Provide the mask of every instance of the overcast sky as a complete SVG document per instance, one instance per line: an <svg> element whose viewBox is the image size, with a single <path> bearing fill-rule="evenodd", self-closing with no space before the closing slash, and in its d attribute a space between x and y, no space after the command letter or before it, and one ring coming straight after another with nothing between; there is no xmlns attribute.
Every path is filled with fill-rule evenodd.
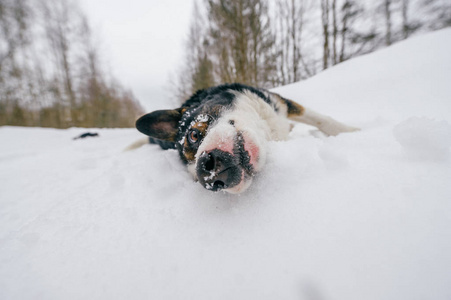
<svg viewBox="0 0 451 300"><path fill-rule="evenodd" d="M146 109L151 110L162 108L170 104L167 100L170 94L168 90L169 74L175 72L183 59L183 48L188 32L193 0L106 0L80 0L82 8L87 14L94 31L100 42L100 48L105 60L111 68L112 73L125 87L130 88Z"/></svg>

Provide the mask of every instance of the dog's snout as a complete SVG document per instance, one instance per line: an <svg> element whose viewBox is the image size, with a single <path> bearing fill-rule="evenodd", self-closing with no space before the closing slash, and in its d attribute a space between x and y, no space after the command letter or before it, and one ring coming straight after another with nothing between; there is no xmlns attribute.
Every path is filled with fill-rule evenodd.
<svg viewBox="0 0 451 300"><path fill-rule="evenodd" d="M209 152L202 153L199 158L197 163L196 170L199 182L207 189L214 191L217 191L235 186L241 181L241 175L242 171L235 158L231 153L225 152L218 149L215 149Z"/></svg>
<svg viewBox="0 0 451 300"><path fill-rule="evenodd" d="M216 165L216 161L215 157L211 154L207 154L204 163L203 161L203 166L206 172L207 171L213 171Z"/></svg>
<svg viewBox="0 0 451 300"><path fill-rule="evenodd" d="M220 190L224 188L225 184L224 182L220 180L216 180L213 184L213 188L217 190Z"/></svg>

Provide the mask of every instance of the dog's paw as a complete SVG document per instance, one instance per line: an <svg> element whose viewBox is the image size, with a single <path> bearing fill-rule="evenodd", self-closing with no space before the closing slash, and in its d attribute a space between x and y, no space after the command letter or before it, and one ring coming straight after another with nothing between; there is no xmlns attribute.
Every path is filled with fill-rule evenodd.
<svg viewBox="0 0 451 300"><path fill-rule="evenodd" d="M345 125L337 122L338 123L331 124L327 124L330 126L325 126L322 128L321 129L326 135L333 136L337 136L338 134L345 133L360 131L361 129L356 127L350 126Z"/></svg>

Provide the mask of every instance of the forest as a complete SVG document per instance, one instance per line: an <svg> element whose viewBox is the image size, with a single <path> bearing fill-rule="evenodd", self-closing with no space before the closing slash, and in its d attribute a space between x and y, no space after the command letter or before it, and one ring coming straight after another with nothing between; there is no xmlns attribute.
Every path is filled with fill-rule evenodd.
<svg viewBox="0 0 451 300"><path fill-rule="evenodd" d="M100 51L86 15L76 1L62 0L0 0L0 125L34 126L59 128L78 127L130 127L134 125L135 118L142 113L142 108L132 92L124 87L107 71L107 67L102 60Z"/></svg>
<svg viewBox="0 0 451 300"><path fill-rule="evenodd" d="M191 22L185 46L185 57L170 81L175 99L183 101L196 90L223 83L237 82L264 88L273 88L306 79L328 68L357 56L371 52L423 32L440 29L451 25L451 3L447 0L379 0L375 1L335 0L199 0L194 3ZM34 126L59 128L78 127L132 127L136 117L144 112L133 92L125 87L108 72L92 28L86 15L75 0L0 0L0 125Z"/></svg>
<svg viewBox="0 0 451 300"><path fill-rule="evenodd" d="M324 70L349 59L377 50L420 33L440 29L451 25L451 2L444 0L379 0L373 1L339 0L205 0L196 3L193 10L188 38L186 44L186 58L172 79L175 92L174 97L182 101L193 92L199 89L222 83L238 82L264 88L273 88L306 79Z"/></svg>

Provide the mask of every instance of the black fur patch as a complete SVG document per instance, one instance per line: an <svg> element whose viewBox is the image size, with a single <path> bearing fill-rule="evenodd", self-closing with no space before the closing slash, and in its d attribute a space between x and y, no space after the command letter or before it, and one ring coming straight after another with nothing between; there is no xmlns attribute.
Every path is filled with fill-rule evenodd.
<svg viewBox="0 0 451 300"><path fill-rule="evenodd" d="M245 171L248 175L253 175L254 173L254 169L251 163L250 162L250 156L249 152L245 150L244 145L245 142L241 132L238 132L236 137L234 149L233 149L235 157L239 160L238 163Z"/></svg>
<svg viewBox="0 0 451 300"><path fill-rule="evenodd" d="M285 102L287 106L287 112L289 116L301 116L304 112L305 109L299 104L290 100L281 97L281 100Z"/></svg>

